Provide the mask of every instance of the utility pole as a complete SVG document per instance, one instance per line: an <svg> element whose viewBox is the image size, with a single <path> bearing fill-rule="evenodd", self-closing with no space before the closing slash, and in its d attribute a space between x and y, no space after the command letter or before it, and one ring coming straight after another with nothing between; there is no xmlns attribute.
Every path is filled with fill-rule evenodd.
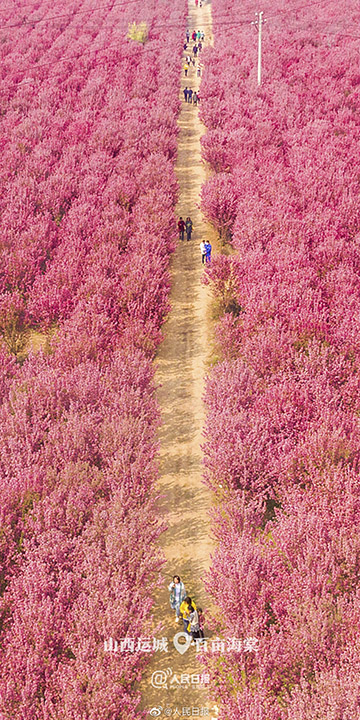
<svg viewBox="0 0 360 720"><path fill-rule="evenodd" d="M255 13L257 19L252 23L256 26L258 30L258 62L257 83L259 87L261 84L261 74L262 52L262 26L266 21L263 17L263 11L259 12L260 13Z"/></svg>

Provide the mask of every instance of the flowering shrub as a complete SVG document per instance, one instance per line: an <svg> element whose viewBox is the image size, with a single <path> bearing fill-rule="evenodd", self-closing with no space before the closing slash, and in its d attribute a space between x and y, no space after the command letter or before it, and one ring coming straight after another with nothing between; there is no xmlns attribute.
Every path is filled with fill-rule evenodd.
<svg viewBox="0 0 360 720"><path fill-rule="evenodd" d="M223 719L284 720L343 717L353 720L360 713L356 674L358 669L360 573L359 558L359 400L360 228L358 159L359 155L358 53L349 18L359 20L359 7L350 1L347 19L336 2L305 6L288 2L285 15L282 2L263 4L268 21L263 30L263 84L259 90L256 83L256 37L250 25L254 8L252 2L235 2L230 9L223 0L213 0L215 49L207 49L202 85L201 115L208 129L203 141L203 155L216 173L202 189L202 207L223 238L231 243L235 253L215 259L205 276L224 311L216 331L223 359L209 376L206 389L207 419L205 447L206 481L220 499L213 526L219 544L206 582L218 608L218 620L225 636L259 638L258 653L238 654L236 663L226 655L217 664L207 661Z"/></svg>
<svg viewBox="0 0 360 720"><path fill-rule="evenodd" d="M161 555L155 543L163 528L156 515L154 490L159 412L154 396L152 357L161 337L161 325L168 310L169 260L176 238L174 207L178 193L173 164L176 156L178 94L186 3L178 0L169 8L165 2L95 4L94 0L26 3L4 1L1 12L0 38L1 68L1 182L0 211L2 227L0 250L0 481L1 507L0 630L1 634L0 717L21 720L39 718L136 718L139 699L132 686L140 678L145 660L139 652L120 658L104 651L104 638L146 635L150 628L151 594L160 582ZM48 347L33 354L24 352L24 339L33 330L46 334L50 329ZM145 47L126 38L128 27L132 23L149 28ZM171 57L161 38L166 24Z"/></svg>

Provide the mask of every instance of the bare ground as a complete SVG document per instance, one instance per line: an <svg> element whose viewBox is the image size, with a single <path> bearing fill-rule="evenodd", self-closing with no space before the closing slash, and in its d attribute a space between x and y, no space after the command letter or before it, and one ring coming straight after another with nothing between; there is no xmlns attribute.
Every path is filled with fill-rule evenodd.
<svg viewBox="0 0 360 720"><path fill-rule="evenodd" d="M216 244L214 233L205 221L199 208L201 184L206 180L206 170L201 160L200 139L205 130L198 117L198 108L184 102L182 90L186 85L194 90L199 88L200 80L192 67L187 78L183 76L181 92L182 108L179 120L180 131L176 171L180 187L180 197L176 213L185 219L190 214L194 225L193 240L179 243L172 262L171 312L164 328L165 338L159 350L157 364L158 397L162 413L159 491L162 497L159 503L159 512L168 527L160 542L166 558L165 574L167 585L175 573L180 575L188 592L203 609L210 606L202 578L209 567L214 542L211 537L208 511L214 500L202 481L203 468L201 447L204 422L204 408L202 400L205 376L212 359L213 350L211 342L212 332L211 306L208 290L201 282L203 270L199 245L201 240L208 236L214 248ZM216 710L209 696L209 686L197 687L191 674L203 673L203 666L197 661L194 648L190 647L182 656L175 650L172 641L175 634L183 629L182 622L176 625L174 612L169 607L169 592L165 588L160 591L156 602L155 619L163 622L164 628L156 637L167 636L169 652L156 652L139 687L142 694L141 709L149 711L153 708L162 707L161 716L178 717L176 707L181 715L183 708L190 708L190 714L215 718ZM190 30L199 29L205 31L205 45L211 43L211 2L204 2L202 8L196 8L193 0L189 0L188 26ZM181 689L171 680L175 675L180 682L182 674L190 674L190 684ZM158 680L163 679L168 668L167 687L154 688L155 681L153 673L159 671Z"/></svg>

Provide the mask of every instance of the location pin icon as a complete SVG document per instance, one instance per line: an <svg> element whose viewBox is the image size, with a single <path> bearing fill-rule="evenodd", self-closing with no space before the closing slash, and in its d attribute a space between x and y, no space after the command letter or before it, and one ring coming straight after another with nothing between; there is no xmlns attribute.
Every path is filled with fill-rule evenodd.
<svg viewBox="0 0 360 720"><path fill-rule="evenodd" d="M179 632L174 636L173 641L173 643L176 650L182 655L187 651L191 643L191 636L184 632ZM180 642L181 637L185 639L185 643Z"/></svg>

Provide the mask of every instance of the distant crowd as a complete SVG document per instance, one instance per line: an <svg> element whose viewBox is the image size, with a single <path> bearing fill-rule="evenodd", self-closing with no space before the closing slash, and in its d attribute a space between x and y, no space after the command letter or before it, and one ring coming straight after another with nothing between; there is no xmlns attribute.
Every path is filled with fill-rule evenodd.
<svg viewBox="0 0 360 720"><path fill-rule="evenodd" d="M186 232L186 240L190 242L193 229L193 224L191 219L188 215L185 222L181 216L180 217L178 222L179 240L184 242L185 234ZM211 262L211 255L212 247L209 241L201 241L200 248L202 264Z"/></svg>
<svg viewBox="0 0 360 720"><path fill-rule="evenodd" d="M189 28L186 32L186 41L184 44L184 50L187 51L183 68L185 77L188 77L189 73L192 68L196 69L196 76L201 77L202 68L199 57L203 47L203 42L205 38L204 32L200 30L194 30L190 36L190 32ZM200 101L199 91L194 91L190 88L186 87L184 90L184 98L186 103L190 103L197 105ZM194 44L192 48L192 54L190 54L190 50L187 49L191 38Z"/></svg>

